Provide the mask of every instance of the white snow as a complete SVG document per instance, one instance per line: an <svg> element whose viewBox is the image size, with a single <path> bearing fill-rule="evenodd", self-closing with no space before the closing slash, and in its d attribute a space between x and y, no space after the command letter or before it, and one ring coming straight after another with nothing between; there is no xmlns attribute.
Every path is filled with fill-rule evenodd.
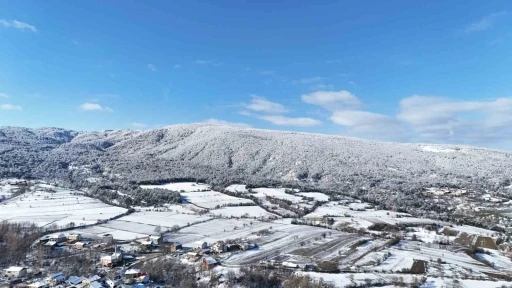
<svg viewBox="0 0 512 288"><path fill-rule="evenodd" d="M239 198L227 195L220 192L212 191L205 192L192 192L180 193L182 199L189 203L193 203L193 204L203 208L207 208L212 209L218 206L222 207L224 205L232 205L245 204L247 203L255 205L255 204L252 200L243 198Z"/></svg>
<svg viewBox="0 0 512 288"><path fill-rule="evenodd" d="M72 222L77 226L83 224L93 224L100 220L106 220L114 217L127 211L126 209L114 206L107 205L96 199L83 196L82 192L69 190L55 187L49 185L41 186L38 183L34 190L0 203L0 220L6 220L10 222L33 222L40 226L55 224L59 226L65 226ZM55 193L40 190L43 188L51 188L55 189Z"/></svg>
<svg viewBox="0 0 512 288"><path fill-rule="evenodd" d="M176 183L172 183L160 185L141 185L141 188L146 189L155 189L153 188L167 189L167 190L180 192L183 191L188 192L207 191L211 189L210 185L192 182L178 182Z"/></svg>
<svg viewBox="0 0 512 288"><path fill-rule="evenodd" d="M260 207L258 206L240 206L236 207L221 207L220 209L216 209L210 210L210 214L217 215L228 217L232 216L235 217L267 217L271 216L278 217L277 215L269 213Z"/></svg>
<svg viewBox="0 0 512 288"><path fill-rule="evenodd" d="M299 192L301 193L297 193L297 195L305 196L308 197L313 198L318 201L329 201L329 196L322 193L316 192Z"/></svg>

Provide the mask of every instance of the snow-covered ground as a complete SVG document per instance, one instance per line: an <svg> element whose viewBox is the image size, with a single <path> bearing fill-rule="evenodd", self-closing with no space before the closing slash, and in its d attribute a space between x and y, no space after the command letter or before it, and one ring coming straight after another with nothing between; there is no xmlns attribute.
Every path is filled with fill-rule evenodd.
<svg viewBox="0 0 512 288"><path fill-rule="evenodd" d="M258 206L240 206L236 207L224 207L217 209L210 210L210 214L228 217L234 216L232 217L270 217L268 216L278 217L277 215L269 213L260 207Z"/></svg>
<svg viewBox="0 0 512 288"><path fill-rule="evenodd" d="M336 287L346 287L353 284L360 285L364 285L369 283L378 284L390 284L402 282L408 285L404 287L407 287L414 282L418 283L421 279L421 275L393 274L365 273L351 273L331 274L312 272L297 272L301 275L309 276L317 281L333 285ZM389 286L392 287L398 287L396 286Z"/></svg>
<svg viewBox="0 0 512 288"><path fill-rule="evenodd" d="M457 286L465 288L492 288L507 287L511 286L511 282L503 281L483 281L479 280L459 279L442 278L428 277L423 285L420 286L420 288L440 288L457 287Z"/></svg>
<svg viewBox="0 0 512 288"><path fill-rule="evenodd" d="M254 196L260 198L264 198L268 196L286 200L290 201L293 203L299 203L303 202L302 197L291 194L289 194L285 193L286 188L254 188L256 189L252 189L253 193Z"/></svg>
<svg viewBox="0 0 512 288"><path fill-rule="evenodd" d="M226 190L227 191L235 193L246 193L248 192L248 188L247 190L246 185L238 184L234 184L225 188Z"/></svg>
<svg viewBox="0 0 512 288"><path fill-rule="evenodd" d="M325 194L317 192L299 192L301 193L297 193L297 195L303 196L311 198L313 198L318 201L329 201L329 196Z"/></svg>
<svg viewBox="0 0 512 288"><path fill-rule="evenodd" d="M480 259L482 259L486 261L491 264L493 268L500 271L511 272L512 272L512 262L510 258L503 255L502 255L495 250L489 249L484 249L491 254L481 253L476 253L476 256Z"/></svg>
<svg viewBox="0 0 512 288"><path fill-rule="evenodd" d="M463 225L464 226L459 226L447 227L447 229L463 232L467 233L468 234L486 236L492 236L498 233L495 231L490 230L473 226Z"/></svg>
<svg viewBox="0 0 512 288"><path fill-rule="evenodd" d="M188 192L207 191L211 189L210 185L192 182L178 182L176 183L172 183L160 185L141 185L141 188L146 189L155 189L153 188L168 189L166 190L181 192L181 191Z"/></svg>
<svg viewBox="0 0 512 288"><path fill-rule="evenodd" d="M100 220L106 220L126 212L127 210L123 208L108 205L96 199L83 196L82 192L69 190L48 185L37 184L33 189L33 191L27 192L4 202L0 203L0 220L6 220L10 222L33 222L40 226L45 226L53 224L60 226L65 226L73 222L76 226L84 224L93 224ZM55 192L47 192L42 189L54 189Z"/></svg>
<svg viewBox="0 0 512 288"><path fill-rule="evenodd" d="M210 191L205 192L191 192L181 193L182 200L184 200L189 203L191 203L200 207L212 209L216 208L217 206L221 207L223 206L243 204L247 204L247 203L255 205L255 204L252 200L243 198L239 198L227 195L220 192Z"/></svg>

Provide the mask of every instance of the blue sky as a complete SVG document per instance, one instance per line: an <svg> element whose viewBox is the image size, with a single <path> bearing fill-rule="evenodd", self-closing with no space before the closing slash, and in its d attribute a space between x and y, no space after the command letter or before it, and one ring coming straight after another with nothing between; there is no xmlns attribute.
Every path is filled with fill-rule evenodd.
<svg viewBox="0 0 512 288"><path fill-rule="evenodd" d="M51 126L82 130L125 129L149 129L179 123L206 122L274 129L345 135L388 141L458 143L512 150L512 1L281 1L209 1L105 1L0 1L0 125L36 127Z"/></svg>

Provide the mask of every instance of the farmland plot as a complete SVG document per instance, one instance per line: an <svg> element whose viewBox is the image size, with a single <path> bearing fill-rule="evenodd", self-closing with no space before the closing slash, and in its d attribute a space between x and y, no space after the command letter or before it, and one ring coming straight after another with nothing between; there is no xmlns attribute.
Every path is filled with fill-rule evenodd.
<svg viewBox="0 0 512 288"><path fill-rule="evenodd" d="M224 206L235 206L241 204L249 204L256 205L252 200L243 198L239 198L227 195L220 192L210 191L206 192L191 192L181 193L182 200L186 202L191 203L197 206L204 208L212 209Z"/></svg>
<svg viewBox="0 0 512 288"><path fill-rule="evenodd" d="M218 209L210 210L211 214L220 216L229 217L233 216L234 217L257 217L255 218L264 217L266 218L271 217L278 217L277 215L270 213L258 206L241 206L237 207L222 207Z"/></svg>
<svg viewBox="0 0 512 288"><path fill-rule="evenodd" d="M307 226L282 224L278 226L273 226L272 232L268 235L260 237L255 241L259 244L259 249L247 251L242 254L235 254L228 258L225 262L231 264L243 264L254 263L259 261L272 259L278 255L287 253L299 256L304 256L316 259L329 259L338 255L338 251L351 244L357 241L357 235L328 230L323 228ZM324 239L322 234L330 235ZM332 232L331 236L328 232Z"/></svg>
<svg viewBox="0 0 512 288"><path fill-rule="evenodd" d="M176 183L172 183L160 185L141 185L140 187L144 189L152 189L157 188L164 189L172 191L180 192L182 191L186 192L190 192L207 191L211 189L210 185L192 182L178 182Z"/></svg>
<svg viewBox="0 0 512 288"><path fill-rule="evenodd" d="M83 196L80 192L45 185L37 184L33 191L25 193L19 196L6 201L0 204L0 220L6 220L10 222L34 222L40 226L55 224L59 226L65 226L71 223L76 225L85 224L93 224L100 220L106 220L124 213L128 210L123 208L107 205L96 199ZM43 189L53 189L53 192L43 191Z"/></svg>
<svg viewBox="0 0 512 288"><path fill-rule="evenodd" d="M260 198L266 198L267 196L281 199L289 201L296 204L303 202L302 197L294 195L295 194L289 194L285 193L286 188L254 188L256 189L252 189L253 193L253 196Z"/></svg>
<svg viewBox="0 0 512 288"><path fill-rule="evenodd" d="M81 229L79 232L98 236L107 233L112 234L116 240L130 240L137 238L145 237L148 235L158 233L157 230L164 232L168 230L172 230L175 225L181 228L182 227L196 223L207 221L211 219L210 217L197 215L191 213L187 214L178 212L184 209L175 208L172 212L166 211L162 212L148 211L139 211L112 221L98 225L90 229Z"/></svg>

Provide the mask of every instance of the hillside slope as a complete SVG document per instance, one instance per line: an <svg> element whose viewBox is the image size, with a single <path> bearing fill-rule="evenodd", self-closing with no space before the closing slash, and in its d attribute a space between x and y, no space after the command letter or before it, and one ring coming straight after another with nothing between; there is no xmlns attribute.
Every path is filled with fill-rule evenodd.
<svg viewBox="0 0 512 288"><path fill-rule="evenodd" d="M239 128L207 124L172 125L166 128L144 131L129 131L77 132L54 128L34 129L11 127L0 128L0 172L3 177L21 176L46 177L68 177L80 175L125 178L137 181L150 181L177 178L191 178L223 183L242 181L251 183L260 181L295 182L333 189L350 186L365 187L400 185L426 186L433 185L475 185L487 189L498 189L506 185L512 174L512 153L460 146L389 143L326 135Z"/></svg>

